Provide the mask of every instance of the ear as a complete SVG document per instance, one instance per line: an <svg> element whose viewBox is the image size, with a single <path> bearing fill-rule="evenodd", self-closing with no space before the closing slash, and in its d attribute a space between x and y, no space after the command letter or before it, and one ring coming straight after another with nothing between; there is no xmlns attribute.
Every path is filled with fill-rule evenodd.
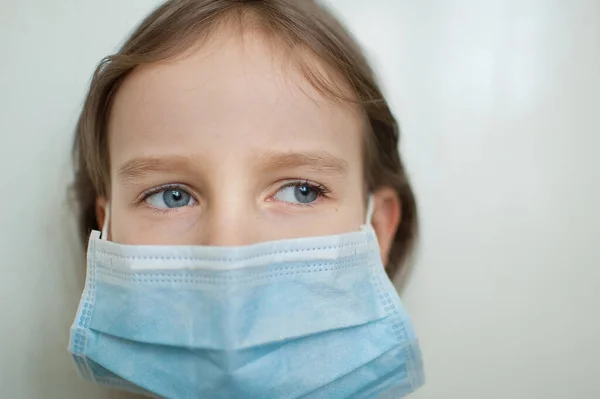
<svg viewBox="0 0 600 399"><path fill-rule="evenodd" d="M97 197L96 202L95 210L96 216L97 225L98 225L100 231L102 231L104 222L105 221L106 211L106 206L107 202L105 197Z"/></svg>
<svg viewBox="0 0 600 399"><path fill-rule="evenodd" d="M389 187L384 187L377 190L373 196L373 215L371 223L376 234L379 242L381 258L384 265L388 264L390 251L392 247L395 235L401 219L401 206L399 197L395 190Z"/></svg>

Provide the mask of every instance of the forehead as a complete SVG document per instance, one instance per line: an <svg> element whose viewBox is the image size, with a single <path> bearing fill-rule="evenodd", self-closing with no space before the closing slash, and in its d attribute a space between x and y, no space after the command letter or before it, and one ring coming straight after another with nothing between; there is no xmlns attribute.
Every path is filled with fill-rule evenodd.
<svg viewBox="0 0 600 399"><path fill-rule="evenodd" d="M218 37L194 47L193 51L178 59L142 66L126 79L116 96L109 123L109 148L112 167L136 157L163 155L201 156L204 162L221 162L229 158L247 159L266 149L279 152L297 152L326 151L335 156L351 161L362 154L363 119L357 106L323 95L308 82L291 59L285 49L257 34L246 34ZM309 66L326 75L326 69L316 60L302 55Z"/></svg>

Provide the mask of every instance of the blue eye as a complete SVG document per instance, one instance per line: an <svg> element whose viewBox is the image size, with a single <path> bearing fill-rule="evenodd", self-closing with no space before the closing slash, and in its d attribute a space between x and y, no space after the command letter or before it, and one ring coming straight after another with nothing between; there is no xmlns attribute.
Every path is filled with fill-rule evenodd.
<svg viewBox="0 0 600 399"><path fill-rule="evenodd" d="M280 189L274 196L276 200L290 203L309 204L317 200L319 196L323 194L323 189L317 186L306 183L291 183Z"/></svg>
<svg viewBox="0 0 600 399"><path fill-rule="evenodd" d="M191 195L185 190L179 188L163 189L148 196L145 200L148 204L156 208L163 209L170 209L193 205L195 204L195 201Z"/></svg>

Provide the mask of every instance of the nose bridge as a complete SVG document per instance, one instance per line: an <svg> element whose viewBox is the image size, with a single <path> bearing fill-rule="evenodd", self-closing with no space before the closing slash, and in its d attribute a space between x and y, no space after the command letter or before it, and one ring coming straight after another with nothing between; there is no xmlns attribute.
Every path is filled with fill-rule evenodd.
<svg viewBox="0 0 600 399"><path fill-rule="evenodd" d="M207 241L206 245L219 246L234 246L245 245L253 243L252 225L252 221L256 219L256 210L251 199L242 192L228 194L225 198L218 196L212 200L207 209L208 217Z"/></svg>

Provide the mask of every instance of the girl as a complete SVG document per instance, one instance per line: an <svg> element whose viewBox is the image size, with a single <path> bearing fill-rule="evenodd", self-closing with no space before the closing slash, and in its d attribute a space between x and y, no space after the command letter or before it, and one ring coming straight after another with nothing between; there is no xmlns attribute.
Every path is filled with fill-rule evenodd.
<svg viewBox="0 0 600 399"><path fill-rule="evenodd" d="M397 150L399 129L367 63L351 36L329 12L312 0L170 0L146 18L117 53L104 59L96 70L78 123L75 142L76 182L82 237L89 240L86 286L71 332L70 348L83 378L151 396L175 398L399 398L417 389L423 381L420 351L411 324L389 279L400 272L415 239L417 222L415 200Z"/></svg>

